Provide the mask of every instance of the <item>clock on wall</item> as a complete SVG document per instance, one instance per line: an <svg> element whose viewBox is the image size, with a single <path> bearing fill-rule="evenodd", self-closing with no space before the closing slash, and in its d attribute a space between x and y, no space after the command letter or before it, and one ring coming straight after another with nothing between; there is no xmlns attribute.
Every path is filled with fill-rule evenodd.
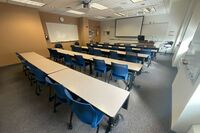
<svg viewBox="0 0 200 133"><path fill-rule="evenodd" d="M59 17L60 22L64 22L64 17Z"/></svg>

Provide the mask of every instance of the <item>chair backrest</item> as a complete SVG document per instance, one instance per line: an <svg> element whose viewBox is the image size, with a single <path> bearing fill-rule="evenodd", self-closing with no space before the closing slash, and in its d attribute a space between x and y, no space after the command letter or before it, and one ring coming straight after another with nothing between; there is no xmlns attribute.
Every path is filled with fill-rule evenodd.
<svg viewBox="0 0 200 133"><path fill-rule="evenodd" d="M93 58L94 62L94 69L97 70L105 72L106 70L106 65L104 60L94 59Z"/></svg>
<svg viewBox="0 0 200 133"><path fill-rule="evenodd" d="M95 49L94 48L93 53L94 55L101 56L103 55L101 50Z"/></svg>
<svg viewBox="0 0 200 133"><path fill-rule="evenodd" d="M143 54L148 54L150 59L152 55L151 49L143 49L139 52Z"/></svg>
<svg viewBox="0 0 200 133"><path fill-rule="evenodd" d="M112 49L114 50L118 50L119 48L119 46L117 45L112 45Z"/></svg>
<svg viewBox="0 0 200 133"><path fill-rule="evenodd" d="M131 52L132 50L133 49L129 46L126 46L125 49L127 52Z"/></svg>
<svg viewBox="0 0 200 133"><path fill-rule="evenodd" d="M82 51L81 47L73 45L71 45L72 51L78 52L82 52Z"/></svg>
<svg viewBox="0 0 200 133"><path fill-rule="evenodd" d="M52 55L52 56L54 59L58 59L59 58L59 54L58 54L57 50L51 49Z"/></svg>
<svg viewBox="0 0 200 133"><path fill-rule="evenodd" d="M113 51L110 51L110 56L109 57L113 59L119 59L119 54L118 56L117 52Z"/></svg>
<svg viewBox="0 0 200 133"><path fill-rule="evenodd" d="M78 41L77 41L73 44L79 46L80 45Z"/></svg>
<svg viewBox="0 0 200 133"><path fill-rule="evenodd" d="M139 62L138 57L133 55L127 54L126 55L126 61L131 62L138 63Z"/></svg>
<svg viewBox="0 0 200 133"><path fill-rule="evenodd" d="M92 128L96 128L97 126L103 118L103 116L104 114L100 111L96 109L95 109L88 103L75 100L71 97L67 97L72 101L72 105L71 108L72 112L74 112L79 119L83 122L87 124L91 125Z"/></svg>
<svg viewBox="0 0 200 133"><path fill-rule="evenodd" d="M66 54L62 56L64 56L64 63L67 65L71 65L72 64L72 60L70 56Z"/></svg>
<svg viewBox="0 0 200 133"><path fill-rule="evenodd" d="M67 91L65 87L60 84L56 83L57 82L53 83L47 76L45 79L48 84L54 89L54 93L55 92L57 97L61 99L65 100L69 103L71 103L71 99L67 98L70 97L72 97L70 93Z"/></svg>
<svg viewBox="0 0 200 133"><path fill-rule="evenodd" d="M76 63L79 65L85 66L85 61L83 57L81 56L83 55L74 55Z"/></svg>
<svg viewBox="0 0 200 133"><path fill-rule="evenodd" d="M104 48L108 48L109 44L110 43L104 43L103 46Z"/></svg>
<svg viewBox="0 0 200 133"><path fill-rule="evenodd" d="M63 47L61 43L59 42L57 42L54 47L57 48L63 49Z"/></svg>
<svg viewBox="0 0 200 133"><path fill-rule="evenodd" d="M30 69L33 74L34 74L36 81L45 83L45 78L47 75L47 74L37 68L30 64L29 65Z"/></svg>
<svg viewBox="0 0 200 133"><path fill-rule="evenodd" d="M94 54L94 49L92 47L88 47L88 53L92 55Z"/></svg>
<svg viewBox="0 0 200 133"><path fill-rule="evenodd" d="M113 63L112 61L111 66L111 72L112 76L123 78L125 80L129 79L128 78L128 65Z"/></svg>

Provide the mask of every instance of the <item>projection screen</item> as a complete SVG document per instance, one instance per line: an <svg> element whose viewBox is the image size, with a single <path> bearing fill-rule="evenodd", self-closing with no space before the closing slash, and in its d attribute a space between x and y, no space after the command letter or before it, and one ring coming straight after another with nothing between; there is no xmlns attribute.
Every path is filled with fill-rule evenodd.
<svg viewBox="0 0 200 133"><path fill-rule="evenodd" d="M141 34L141 33L143 22L144 17L142 16L140 16L138 17L124 18L120 19L116 19L115 22L115 36L118 37L136 37Z"/></svg>

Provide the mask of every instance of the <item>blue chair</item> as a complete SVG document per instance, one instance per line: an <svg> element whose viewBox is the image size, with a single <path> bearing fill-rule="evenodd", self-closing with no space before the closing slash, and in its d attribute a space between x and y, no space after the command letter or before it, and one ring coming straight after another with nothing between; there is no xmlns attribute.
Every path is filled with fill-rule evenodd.
<svg viewBox="0 0 200 133"><path fill-rule="evenodd" d="M132 52L132 48L130 46L126 46L125 48L126 52Z"/></svg>
<svg viewBox="0 0 200 133"><path fill-rule="evenodd" d="M57 50L51 49L53 60L57 62L60 61L61 58L60 57L59 52L58 54Z"/></svg>
<svg viewBox="0 0 200 133"><path fill-rule="evenodd" d="M36 86L35 91L36 95L40 95L41 89L41 85L45 85L46 83L45 77L48 75L46 74L37 68L32 65L30 65L30 70L33 76L34 80L34 81L36 84Z"/></svg>
<svg viewBox="0 0 200 133"><path fill-rule="evenodd" d="M99 72L101 74L105 74L105 82L107 77L107 72L109 71L108 67L106 65L104 60L93 59L94 61L94 69L96 73L96 76L98 76Z"/></svg>
<svg viewBox="0 0 200 133"><path fill-rule="evenodd" d="M151 63L152 55L151 49L142 49L140 52L140 53L149 55L148 60L148 67L149 67Z"/></svg>
<svg viewBox="0 0 200 133"><path fill-rule="evenodd" d="M90 64L89 63L85 61L83 57L80 55L74 55L75 61L74 63L76 67L77 65L80 69L80 72L83 67L84 71L86 71L86 67Z"/></svg>
<svg viewBox="0 0 200 133"><path fill-rule="evenodd" d="M126 61L130 62L139 63L139 61L137 55L132 55L126 54Z"/></svg>
<svg viewBox="0 0 200 133"><path fill-rule="evenodd" d="M54 99L54 113L57 112L57 108L56 110L57 106L58 106L63 103L70 104L71 104L71 100L67 97L65 90L66 88L60 84L59 84L55 82L54 82L47 77L45 79L48 85L50 86L49 91L49 99L50 101L53 97ZM55 96L51 96L51 88L53 89L55 94L53 95ZM70 96L72 95L70 94L69 94Z"/></svg>
<svg viewBox="0 0 200 133"><path fill-rule="evenodd" d="M71 45L72 51L77 52L82 52L82 51L81 47L77 46Z"/></svg>
<svg viewBox="0 0 200 133"><path fill-rule="evenodd" d="M94 49L93 52L94 55L99 56L103 56L102 51L97 49Z"/></svg>
<svg viewBox="0 0 200 133"><path fill-rule="evenodd" d="M113 78L116 80L123 80L126 85L126 89L125 87L126 90L129 85L128 80L129 82L130 75L128 71L128 65L119 64L115 63L112 62L111 65L111 72L108 82L109 84L109 81Z"/></svg>
<svg viewBox="0 0 200 133"><path fill-rule="evenodd" d="M94 49L92 47L88 47L88 54L89 54L93 55L94 53Z"/></svg>
<svg viewBox="0 0 200 133"><path fill-rule="evenodd" d="M113 51L110 51L110 56L109 57L113 59L119 59L119 54L118 56L117 52Z"/></svg>
<svg viewBox="0 0 200 133"><path fill-rule="evenodd" d="M55 46L53 47L63 49L63 47L61 43L59 42L55 43Z"/></svg>
<svg viewBox="0 0 200 133"><path fill-rule="evenodd" d="M93 106L86 102L85 101L75 100L73 98L67 90L65 90L66 94L71 101L72 101L71 108L71 113L70 118L69 129L72 129L72 124L73 114L75 114L82 122L88 124L89 126L90 124L92 128L97 128L97 129L96 133L98 133L99 129L99 125L102 120L103 120L104 114L102 112L95 108Z"/></svg>
<svg viewBox="0 0 200 133"><path fill-rule="evenodd" d="M72 68L74 67L74 64L71 57L70 56L70 55L65 54L64 57L64 64Z"/></svg>
<svg viewBox="0 0 200 133"><path fill-rule="evenodd" d="M112 48L110 49L114 50L118 50L119 48L119 46L117 45L112 45Z"/></svg>
<svg viewBox="0 0 200 133"><path fill-rule="evenodd" d="M28 76L29 68L26 60L17 52L16 51L16 55L20 62L21 62L23 71L24 72L26 76Z"/></svg>
<svg viewBox="0 0 200 133"><path fill-rule="evenodd" d="M108 48L109 44L108 43L104 43L103 46L103 48Z"/></svg>

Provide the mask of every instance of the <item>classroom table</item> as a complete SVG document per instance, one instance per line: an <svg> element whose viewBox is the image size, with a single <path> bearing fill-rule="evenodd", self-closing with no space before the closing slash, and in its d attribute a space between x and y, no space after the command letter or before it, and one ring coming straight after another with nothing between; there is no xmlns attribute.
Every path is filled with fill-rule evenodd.
<svg viewBox="0 0 200 133"><path fill-rule="evenodd" d="M143 65L139 63L134 63L120 60L112 59L110 58L97 56L84 53L75 52L68 50L64 50L62 49L52 48L58 51L57 52L64 54L67 54L71 56L78 55L82 55L84 59L91 60L96 59L100 59L104 60L106 64L111 65L111 62L120 64L124 64L128 65L128 69L134 71L138 72L142 69Z"/></svg>
<svg viewBox="0 0 200 133"><path fill-rule="evenodd" d="M109 53L112 51L117 52L117 54L125 56L127 53L124 51L114 50L99 48L95 48L93 49L99 50L108 54ZM136 55L132 55L137 57L140 58L141 58L142 64L145 62L145 59L148 59L149 55L147 54L136 53ZM81 46L81 48L87 50L88 52L88 47L84 46Z"/></svg>
<svg viewBox="0 0 200 133"><path fill-rule="evenodd" d="M158 52L158 48L152 47L142 47L136 46L132 44L127 47L131 47L133 51L138 51L139 52L143 49L151 49L152 54L153 53L157 53ZM110 44L106 47L102 46L105 44L101 44L95 45L90 44L90 46L98 48L111 49L113 48L111 47L115 45L111 44ZM126 46L124 45L116 45L118 48L118 50L124 50L122 51L126 50Z"/></svg>
<svg viewBox="0 0 200 133"><path fill-rule="evenodd" d="M34 66L42 71L47 74L49 74L62 70L68 68L65 66L55 62L40 55L34 52L26 52L24 53L19 53L25 60Z"/></svg>
<svg viewBox="0 0 200 133"><path fill-rule="evenodd" d="M130 82L127 87L128 87L128 90L130 90L134 84L133 85L134 77L138 74L136 73L140 72L143 66L142 64L129 62L125 61L119 60L103 57L92 55L87 54L83 53L75 52L67 50L60 49L54 48L53 49L58 51L56 52L63 54L67 54L71 56L78 55L82 55L83 58L89 61L90 67L90 74L94 73L92 71L92 65L93 59L99 59L104 60L107 65L111 65L112 62L115 63L121 64L128 65L128 69L131 74L130 78Z"/></svg>

